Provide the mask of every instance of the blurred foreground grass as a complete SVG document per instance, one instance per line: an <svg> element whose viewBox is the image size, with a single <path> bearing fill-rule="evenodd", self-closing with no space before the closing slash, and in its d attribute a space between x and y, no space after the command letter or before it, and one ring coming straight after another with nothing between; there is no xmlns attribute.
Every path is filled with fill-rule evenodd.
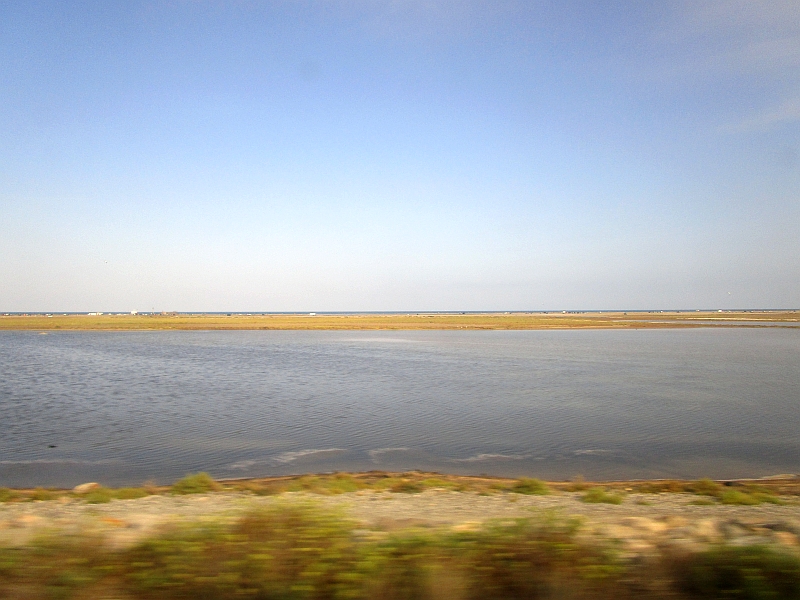
<svg viewBox="0 0 800 600"><path fill-rule="evenodd" d="M11 599L226 599L233 598L276 599L437 599L470 600L561 598L704 598L781 599L800 598L800 559L796 553L765 546L734 547L718 545L703 553L662 555L649 561L631 560L613 544L581 538L577 521L549 516L493 521L471 531L416 528L391 534L363 529L340 514L305 504L285 502L253 512L235 521L214 520L172 526L134 546L119 550L111 549L102 538L85 535L51 534L23 547L0 548L0 597Z"/></svg>

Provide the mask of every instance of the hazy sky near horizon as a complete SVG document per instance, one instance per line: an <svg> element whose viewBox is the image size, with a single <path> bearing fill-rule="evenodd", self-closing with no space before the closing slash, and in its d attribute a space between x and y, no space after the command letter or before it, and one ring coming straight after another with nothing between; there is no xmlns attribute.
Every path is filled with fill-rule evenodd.
<svg viewBox="0 0 800 600"><path fill-rule="evenodd" d="M753 308L800 307L800 1L648 2L413 0L39 2L0 0L0 311L232 310L279 311Z"/></svg>

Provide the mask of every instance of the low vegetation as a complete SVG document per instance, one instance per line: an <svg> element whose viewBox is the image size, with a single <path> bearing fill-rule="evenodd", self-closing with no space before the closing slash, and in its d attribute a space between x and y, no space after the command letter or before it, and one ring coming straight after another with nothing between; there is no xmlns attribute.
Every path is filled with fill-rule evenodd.
<svg viewBox="0 0 800 600"><path fill-rule="evenodd" d="M47 489L39 487L35 489L29 494L28 498L33 501L45 501L55 499L58 495L57 491Z"/></svg>
<svg viewBox="0 0 800 600"><path fill-rule="evenodd" d="M410 529L392 534L365 530L338 514L308 505L286 502L248 514L235 522L217 521L178 525L125 550L113 550L93 536L45 537L26 547L0 548L0 598L82 599L91 598L174 599L198 598L208 600L239 598L277 599L498 600L566 598L575 599L720 599L724 598L785 600L800 598L800 557L774 548L717 546L701 554L665 556L655 562L626 561L614 545L588 541L577 535L578 523L551 516L490 522L476 531Z"/></svg>
<svg viewBox="0 0 800 600"><path fill-rule="evenodd" d="M723 486L717 482L706 478L698 480L684 483L684 490L693 493L704 496L718 497L723 492Z"/></svg>
<svg viewBox="0 0 800 600"><path fill-rule="evenodd" d="M782 501L777 497L770 493L751 491L727 490L720 495L719 499L722 504L737 505L757 505L763 503L767 503L780 504Z"/></svg>
<svg viewBox="0 0 800 600"><path fill-rule="evenodd" d="M305 492L324 495L333 495L363 490L382 491L397 493L418 493L431 489L438 489L456 491L468 491L480 493L493 493L509 490L514 482L489 478L475 478L438 476L426 473L412 472L399 474L374 471L354 474L346 473L323 474L237 482L225 482L224 489L244 491L259 495L273 495L288 492Z"/></svg>
<svg viewBox="0 0 800 600"><path fill-rule="evenodd" d="M588 503L602 503L618 505L624 501L624 497L620 494L610 493L599 487L595 487L589 489L586 493L581 496L581 501Z"/></svg>
<svg viewBox="0 0 800 600"><path fill-rule="evenodd" d="M800 496L800 482L729 482L724 485L708 479L689 481L612 482L599 486L585 482L580 476L571 482L544 482L534 478L506 479L485 476L471 477L418 472L396 473L374 471L361 473L334 473L219 482L206 473L190 474L170 486L147 484L141 487L110 488L98 487L81 494L66 490L38 488L31 490L13 490L0 487L0 502L43 501L65 498L78 498L90 503L102 503L117 499L136 499L152 494L194 494L221 491L247 493L258 495L275 495L291 492L302 492L324 495L333 495L367 490L400 493L417 493L432 489L485 494L510 493L532 495L541 495L563 492L581 492L583 501L619 503L629 494L688 493L697 496L691 503L701 505L723 504L754 505L764 503L784 504L784 499ZM640 497L635 501L639 504L647 502Z"/></svg>
<svg viewBox="0 0 800 600"><path fill-rule="evenodd" d="M209 474L201 471L200 473L192 474L186 476L172 485L171 489L171 493L180 495L202 493L206 493L219 490L220 488L219 484L215 482Z"/></svg>
<svg viewBox="0 0 800 600"><path fill-rule="evenodd" d="M782 490L783 486L769 487L761 483L739 482L727 482L723 484L707 479L701 479L693 481L667 481L647 482L637 485L631 489L639 493L691 493L701 497L691 502L697 505L712 505L718 503L733 505L755 505L766 503L780 504L784 502L780 497L781 492L797 496L798 490L796 484L791 485L789 489Z"/></svg>
<svg viewBox="0 0 800 600"><path fill-rule="evenodd" d="M689 597L717 599L730 598L753 599L800 599L800 558L795 554L784 553L771 548L759 546L732 547L728 546L719 546L692 558L685 558L674 567L676 588Z"/></svg>
<svg viewBox="0 0 800 600"><path fill-rule="evenodd" d="M19 499L20 495L19 493L13 490L6 488L0 488L0 502L8 502L13 501Z"/></svg>
<svg viewBox="0 0 800 600"><path fill-rule="evenodd" d="M516 493L528 495L546 495L550 493L549 487L543 482L541 480L529 478L520 478L517 482L510 486L509 491Z"/></svg>

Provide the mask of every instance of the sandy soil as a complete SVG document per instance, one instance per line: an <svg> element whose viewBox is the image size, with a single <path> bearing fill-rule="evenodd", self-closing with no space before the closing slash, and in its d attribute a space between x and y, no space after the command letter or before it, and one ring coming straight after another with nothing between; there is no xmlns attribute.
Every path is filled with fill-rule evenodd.
<svg viewBox="0 0 800 600"><path fill-rule="evenodd" d="M755 506L697 505L698 496L684 493L629 494L621 505L583 503L579 492L558 492L545 496L529 496L511 493L483 494L432 489L416 494L364 491L328 496L299 492L285 493L274 496L256 496L248 493L226 492L183 496L155 495L135 500L114 500L105 504L88 504L76 498L37 502L12 502L0 504L0 545L23 545L45 532L100 534L113 547L126 547L177 523L215 520L230 521L253 509L283 503L309 503L339 511L358 522L365 535L385 535L389 532L412 527L431 527L467 530L478 528L487 520L542 516L548 514L579 518L581 535L616 540L631 552L638 554L656 552L659 548L680 546L690 551L703 549L709 544L723 542L735 544L779 544L800 552L800 501L791 497L782 504L763 504Z"/></svg>

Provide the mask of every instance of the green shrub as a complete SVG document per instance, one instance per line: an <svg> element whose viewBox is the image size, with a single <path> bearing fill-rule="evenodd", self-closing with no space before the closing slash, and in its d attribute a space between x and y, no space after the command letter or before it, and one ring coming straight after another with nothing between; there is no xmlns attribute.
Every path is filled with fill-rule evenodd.
<svg viewBox="0 0 800 600"><path fill-rule="evenodd" d="M757 505L761 503L761 500L750 494L736 490L727 490L721 494L721 503L729 505Z"/></svg>
<svg viewBox="0 0 800 600"><path fill-rule="evenodd" d="M761 485L754 484L750 484L746 486L744 491L760 502L776 504L784 504L783 500L775 494L775 492L769 488Z"/></svg>
<svg viewBox="0 0 800 600"><path fill-rule="evenodd" d="M109 503L113 497L113 492L107 488L99 487L89 492L82 496L85 502L89 504Z"/></svg>
<svg viewBox="0 0 800 600"><path fill-rule="evenodd" d="M685 490L700 495L716 497L721 495L723 488L720 484L708 478L704 478L696 481L690 482L685 485Z"/></svg>
<svg viewBox="0 0 800 600"><path fill-rule="evenodd" d="M305 491L313 493L325 494L328 493L326 488L324 479L320 476L314 475L304 475L290 482L287 487L287 491L295 492L300 491Z"/></svg>
<svg viewBox="0 0 800 600"><path fill-rule="evenodd" d="M530 495L548 495L550 491L549 487L543 482L537 479L529 478L521 478L510 487L510 491L514 493Z"/></svg>
<svg viewBox="0 0 800 600"><path fill-rule="evenodd" d="M452 597L447 593L452 591L452 581L446 583L442 581L442 570L437 568L443 560L443 544L438 539L416 532L412 534L402 534L394 536L382 543L362 548L362 555L360 573L366 584L358 597L380 600L432 600L442 597Z"/></svg>
<svg viewBox="0 0 800 600"><path fill-rule="evenodd" d="M149 495L148 491L142 488L120 488L112 492L115 498L123 500L133 499L137 499L145 497Z"/></svg>
<svg viewBox="0 0 800 600"><path fill-rule="evenodd" d="M520 519L509 524L505 522L490 524L482 530L466 538L463 563L466 572L468 600L516 600L546 598L586 598L607 597L602 594L603 587L612 586L623 569L603 547L578 544L575 537L578 522L544 518L540 520Z"/></svg>
<svg viewBox="0 0 800 600"><path fill-rule="evenodd" d="M192 526L180 528L170 535L146 542L129 553L128 559L131 566L127 578L137 597L222 599L235 597L300 599L354 597L363 585L363 566L348 522L333 515L300 506L285 505L249 515L230 528L219 525Z"/></svg>
<svg viewBox="0 0 800 600"><path fill-rule="evenodd" d="M581 498L581 501L588 503L604 503L617 505L622 503L624 499L622 495L606 492L604 489L597 487L589 489Z"/></svg>
<svg viewBox="0 0 800 600"><path fill-rule="evenodd" d="M734 598L744 600L786 600L800 598L800 560L797 556L765 547L750 546L748 547L719 547L685 561L679 566L676 579L683 591L694 597L712 600Z"/></svg>
<svg viewBox="0 0 800 600"><path fill-rule="evenodd" d="M171 489L172 493L182 495L187 494L204 493L217 490L219 486L211 477L208 473L202 472L188 475L174 484Z"/></svg>
<svg viewBox="0 0 800 600"><path fill-rule="evenodd" d="M357 491L364 487L360 482L351 475L343 473L335 473L330 479L326 480L324 486L328 493L335 494L347 493Z"/></svg>
<svg viewBox="0 0 800 600"><path fill-rule="evenodd" d="M0 598L20 598L53 599L72 598L83 592L83 598L97 598L92 592L93 586L108 574L109 566L114 564L114 555L108 552L101 541L90 536L63 536L38 538L28 546L15 548L0 547Z"/></svg>
<svg viewBox="0 0 800 600"><path fill-rule="evenodd" d="M761 502L765 503L778 504L784 504L785 502L780 498L770 493L755 492L751 494L755 499Z"/></svg>

